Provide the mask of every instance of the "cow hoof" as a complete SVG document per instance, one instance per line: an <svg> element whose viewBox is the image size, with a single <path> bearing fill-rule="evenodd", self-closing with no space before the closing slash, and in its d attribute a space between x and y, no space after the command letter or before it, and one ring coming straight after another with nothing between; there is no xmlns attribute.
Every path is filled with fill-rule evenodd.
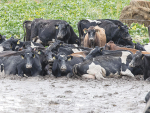
<svg viewBox="0 0 150 113"><path fill-rule="evenodd" d="M19 75L17 74L18 77L23 77L23 75L21 74Z"/></svg>

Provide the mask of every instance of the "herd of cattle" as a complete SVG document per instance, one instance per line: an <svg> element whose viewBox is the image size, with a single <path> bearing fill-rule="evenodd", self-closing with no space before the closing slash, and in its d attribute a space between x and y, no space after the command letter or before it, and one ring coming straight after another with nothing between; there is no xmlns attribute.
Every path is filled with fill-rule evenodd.
<svg viewBox="0 0 150 113"><path fill-rule="evenodd" d="M150 44L144 45L139 44L141 43L133 43L130 35L128 31L128 27L118 20L105 19L91 20L79 20L78 25L79 38L76 34L71 26L66 21L62 20L46 20L41 18L39 19L35 19L32 21L24 21L23 26L24 31L25 35L24 37L24 41L22 41L13 37L6 39L6 36L0 34L0 65L1 73L9 75L11 74L21 76L21 77L28 76L35 76L39 75L43 76L48 75L52 73L55 77L65 76L70 77L84 78L101 79L105 79L106 77L110 77L126 75L132 77L136 75L140 74L144 75L144 80L150 79ZM47 48L44 46L48 46Z"/></svg>

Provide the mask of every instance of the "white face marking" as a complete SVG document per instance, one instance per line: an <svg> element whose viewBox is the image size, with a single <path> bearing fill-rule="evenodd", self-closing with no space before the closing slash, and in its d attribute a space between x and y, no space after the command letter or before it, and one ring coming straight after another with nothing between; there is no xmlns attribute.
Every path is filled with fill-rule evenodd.
<svg viewBox="0 0 150 113"><path fill-rule="evenodd" d="M59 56L64 57L66 55L61 55Z"/></svg>
<svg viewBox="0 0 150 113"><path fill-rule="evenodd" d="M144 45L144 49L148 52L150 52L150 43L147 44L149 45Z"/></svg>
<svg viewBox="0 0 150 113"><path fill-rule="evenodd" d="M120 71L121 75L126 75L131 77L135 77L134 76L130 70L128 69L125 70L127 71L121 71L121 73Z"/></svg>
<svg viewBox="0 0 150 113"><path fill-rule="evenodd" d="M98 80L102 78L103 80L105 75L106 77L106 72L104 68L99 65L97 65L92 62L89 66L89 70L88 68L87 73L95 76L97 78L95 79L99 79Z"/></svg>
<svg viewBox="0 0 150 113"><path fill-rule="evenodd" d="M43 42L39 39L37 39L36 43L41 43Z"/></svg>
<svg viewBox="0 0 150 113"><path fill-rule="evenodd" d="M75 53L79 52L81 51L77 49L73 49L71 50Z"/></svg>
<svg viewBox="0 0 150 113"><path fill-rule="evenodd" d="M29 54L28 52L27 54Z"/></svg>
<svg viewBox="0 0 150 113"><path fill-rule="evenodd" d="M76 47L78 47L78 45L76 44L72 44Z"/></svg>
<svg viewBox="0 0 150 113"><path fill-rule="evenodd" d="M91 24L91 22L95 22L99 24L100 23L102 22L95 20L85 19L88 20Z"/></svg>
<svg viewBox="0 0 150 113"><path fill-rule="evenodd" d="M122 62L121 60L122 63L126 64L126 62L127 56L131 54L131 53L127 51L123 51L122 54L121 58Z"/></svg>
<svg viewBox="0 0 150 113"><path fill-rule="evenodd" d="M0 52L4 51L4 49L1 45L0 48Z"/></svg>
<svg viewBox="0 0 150 113"><path fill-rule="evenodd" d="M31 48L35 48L39 46L35 46L31 41Z"/></svg>

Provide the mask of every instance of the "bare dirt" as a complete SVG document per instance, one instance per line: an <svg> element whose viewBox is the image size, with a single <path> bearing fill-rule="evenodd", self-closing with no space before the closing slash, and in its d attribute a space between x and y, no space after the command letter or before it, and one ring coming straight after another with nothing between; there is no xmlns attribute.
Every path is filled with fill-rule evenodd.
<svg viewBox="0 0 150 113"><path fill-rule="evenodd" d="M146 105L144 100L145 96L150 89L150 82L144 80L139 75L134 78L123 77L121 78L108 78L104 80L92 80L86 79L82 80L63 77L57 78L49 76L43 77L38 76L36 77L21 78L17 76L12 75L6 76L1 75L0 80L0 113L58 113L114 113L142 113Z"/></svg>

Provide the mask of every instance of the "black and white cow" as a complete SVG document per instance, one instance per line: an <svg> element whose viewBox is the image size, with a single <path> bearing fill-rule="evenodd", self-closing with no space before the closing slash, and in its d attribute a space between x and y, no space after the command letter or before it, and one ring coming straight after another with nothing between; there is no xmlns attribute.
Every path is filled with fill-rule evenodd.
<svg viewBox="0 0 150 113"><path fill-rule="evenodd" d="M150 77L150 54L143 54L139 51L137 51L136 54L133 55L133 58L129 65L131 67L140 66L142 68L144 75L144 80L145 80Z"/></svg>
<svg viewBox="0 0 150 113"><path fill-rule="evenodd" d="M131 52L127 51L123 51L125 52L121 52L121 55L119 54L115 56L111 56L111 54L104 55L93 58L94 59L87 60L82 63L78 64L74 66L73 71L74 75L75 75L87 78L100 79L102 78L115 76L126 75L131 77L135 77L134 76L130 70L128 68L128 64L129 64L131 60L129 59L132 59L132 55Z"/></svg>
<svg viewBox="0 0 150 113"><path fill-rule="evenodd" d="M24 76L25 73L28 76L34 76L39 75L42 70L41 64L40 61L38 54L37 55L34 51L33 52L31 48L29 48L25 50L21 55L6 57L5 56L2 60L3 65L2 63L3 67L4 65L4 70L5 74L11 75L10 74L16 75L17 73L20 76Z"/></svg>
<svg viewBox="0 0 150 113"><path fill-rule="evenodd" d="M132 45L133 47L133 43L130 35L128 31L128 27L125 25L121 25L120 22L117 26L116 23L113 22L106 19L102 20L90 20L86 19L88 20L81 20L78 22L78 26L79 36L82 40L83 38L84 40L85 34L83 30L84 28L88 28L87 29L91 26L95 26L98 25L100 27L105 29L106 39L107 37L107 42L111 41L110 40L114 41L114 43L119 44L123 44L123 46L125 42L126 45Z"/></svg>
<svg viewBox="0 0 150 113"><path fill-rule="evenodd" d="M34 39L38 37L41 40L44 45L48 45L50 41L53 41L53 39L61 40L67 43L72 44L78 44L78 45L80 44L79 39L73 30L73 29L66 21L62 20L49 20L39 19L35 19L31 24L31 39L36 40Z"/></svg>
<svg viewBox="0 0 150 113"><path fill-rule="evenodd" d="M83 58L79 58L71 56L67 56L67 55L63 53L59 53L56 57L55 55L56 60L55 58L52 68L52 72L54 76L58 77L62 76L66 76L66 75L70 77L72 74L72 67L76 64L83 62Z"/></svg>

